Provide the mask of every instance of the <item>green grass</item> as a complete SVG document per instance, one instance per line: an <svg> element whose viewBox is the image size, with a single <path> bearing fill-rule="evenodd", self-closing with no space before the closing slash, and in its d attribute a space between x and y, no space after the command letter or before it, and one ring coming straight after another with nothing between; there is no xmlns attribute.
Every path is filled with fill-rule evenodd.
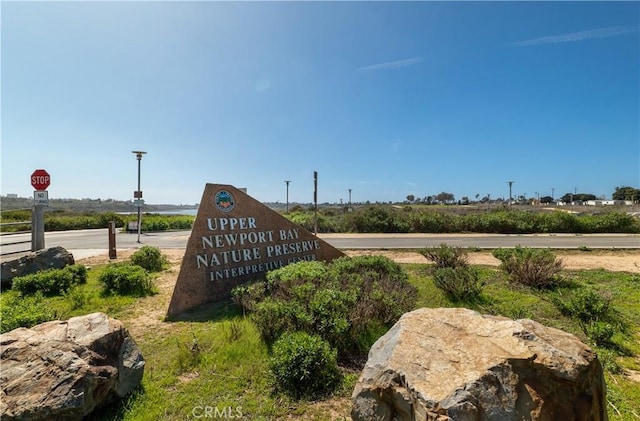
<svg viewBox="0 0 640 421"><path fill-rule="evenodd" d="M269 420L281 419L304 420L349 419L349 399L359 373L351 369L344 369L345 378L342 385L333 397L320 402L300 401L273 392L268 368L269 348L262 341L255 325L228 302L204 308L190 314L186 319L162 324L136 334L135 338L146 360L145 374L141 386L125 400L111 405L94 416L92 420L167 420L212 419L215 414L233 415L236 419ZM640 397L640 384L625 377L624 370L640 370L640 275L591 270L587 271L565 271L561 273L566 282L561 292L587 286L610 293L612 307L626 329L614 335L612 345L606 348L594 347L605 367L609 419L613 421L636 419ZM540 291L511 285L506 275L494 268L479 267L481 279L486 282L480 299L469 303L452 303L434 284L431 264L407 264L402 267L408 272L411 283L417 288L417 307L449 307L462 306L482 312L516 318L529 318L572 333L588 342L577 323L561 314L552 301L554 291ZM103 266L90 269L87 283L68 295L43 298L60 319L101 310L127 324L139 315L138 308L143 302L165 306L167 298L156 296L140 298L102 295L98 278ZM0 294L0 306L15 297L15 292L7 291Z"/></svg>

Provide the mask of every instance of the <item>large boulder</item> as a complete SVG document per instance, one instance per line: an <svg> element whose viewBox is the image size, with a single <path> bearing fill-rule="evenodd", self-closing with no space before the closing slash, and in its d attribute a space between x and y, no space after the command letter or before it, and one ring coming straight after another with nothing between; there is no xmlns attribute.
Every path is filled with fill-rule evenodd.
<svg viewBox="0 0 640 421"><path fill-rule="evenodd" d="M67 321L54 321L41 324L30 329L20 328L0 335L0 361L2 368L0 375L0 416L1 420L81 420L95 409L115 398L122 398L138 386L142 379L145 362L139 349L120 321L110 318L105 313L95 313L72 318Z"/></svg>
<svg viewBox="0 0 640 421"><path fill-rule="evenodd" d="M2 263L0 271L0 287L3 289L11 288L13 278L30 274L49 269L59 268L63 268L68 265L72 265L75 263L73 255L64 248L60 246L56 246L38 251L16 259Z"/></svg>
<svg viewBox="0 0 640 421"><path fill-rule="evenodd" d="M555 420L598 421L607 420L604 379L601 365L594 352L575 336L526 319L518 320L480 314L469 309L420 309L406 314L382 337L371 348L367 362L352 395L352 419L357 420L425 420L476 421Z"/></svg>

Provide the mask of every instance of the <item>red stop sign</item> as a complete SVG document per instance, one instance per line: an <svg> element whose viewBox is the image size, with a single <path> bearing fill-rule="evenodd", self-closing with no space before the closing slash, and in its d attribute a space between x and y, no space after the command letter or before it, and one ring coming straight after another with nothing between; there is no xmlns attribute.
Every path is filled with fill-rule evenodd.
<svg viewBox="0 0 640 421"><path fill-rule="evenodd" d="M37 169L32 173L31 178L31 184L35 190L40 191L45 190L49 187L50 183L50 176L46 170L42 169Z"/></svg>

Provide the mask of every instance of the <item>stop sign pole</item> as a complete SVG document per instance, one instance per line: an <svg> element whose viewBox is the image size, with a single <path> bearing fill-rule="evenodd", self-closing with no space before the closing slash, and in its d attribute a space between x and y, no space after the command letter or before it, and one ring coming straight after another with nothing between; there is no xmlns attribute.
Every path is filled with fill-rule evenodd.
<svg viewBox="0 0 640 421"><path fill-rule="evenodd" d="M50 186L50 176L46 170L42 169L36 169L31 175L30 181L32 186L35 190L34 195L34 205L32 215L32 227L31 231L32 235L31 246L31 251L37 251L45 248L44 230L44 207L48 205L48 193L46 189ZM45 197L46 197L46 200L37 200Z"/></svg>

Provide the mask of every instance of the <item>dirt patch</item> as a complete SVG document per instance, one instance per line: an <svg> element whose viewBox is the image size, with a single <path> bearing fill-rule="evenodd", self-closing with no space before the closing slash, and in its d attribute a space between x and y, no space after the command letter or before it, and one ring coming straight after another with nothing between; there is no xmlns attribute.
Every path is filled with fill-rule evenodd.
<svg viewBox="0 0 640 421"><path fill-rule="evenodd" d="M636 273L640 273L640 250L611 251L600 250L596 251L559 251L555 253L557 257L562 258L565 269L576 270L603 269L610 271L616 271ZM374 255L380 255L385 256L399 263L429 263L427 259L419 253L399 250L348 250L344 252L349 256ZM500 261L492 256L491 252L487 251L469 253L469 263L475 265L498 266Z"/></svg>

